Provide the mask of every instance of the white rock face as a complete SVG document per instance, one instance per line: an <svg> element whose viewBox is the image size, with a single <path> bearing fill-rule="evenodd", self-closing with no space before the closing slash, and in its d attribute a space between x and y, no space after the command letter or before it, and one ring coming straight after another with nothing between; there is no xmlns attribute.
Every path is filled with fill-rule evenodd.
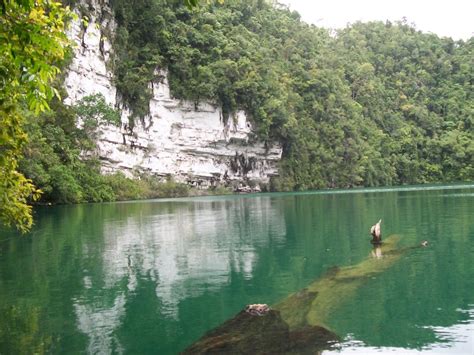
<svg viewBox="0 0 474 355"><path fill-rule="evenodd" d="M133 171L147 172L164 177L170 175L179 181L206 187L222 182L253 180L259 183L267 183L270 177L278 174L277 163L281 158L282 148L276 144L266 148L262 142L250 142L252 127L244 112L240 111L225 124L222 119L222 109L207 103L201 103L197 108L193 103L174 99L170 94L166 73L161 71L162 81L150 84L155 95L150 103L150 116L142 122L137 122L132 132L128 127L129 111L122 109L122 127L108 126L101 127L101 134L98 144L104 172L122 171L131 177ZM70 30L70 36L78 44L65 81L65 85L69 96L66 100L66 104L73 104L85 96L100 93L104 96L107 102L116 107L122 107L117 91L112 82L112 72L108 70L106 64L111 52L111 45L107 38L101 36L101 29L107 28L113 33L115 26L110 8L102 1L93 0L88 2L88 9L91 13L87 27L83 28L79 20L74 22Z"/></svg>

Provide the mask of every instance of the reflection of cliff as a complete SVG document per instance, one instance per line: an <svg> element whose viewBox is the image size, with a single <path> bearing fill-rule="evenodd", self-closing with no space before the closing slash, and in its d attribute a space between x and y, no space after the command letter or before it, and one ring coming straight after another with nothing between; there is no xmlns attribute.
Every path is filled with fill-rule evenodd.
<svg viewBox="0 0 474 355"><path fill-rule="evenodd" d="M84 279L85 293L91 282L103 283L102 297L82 297L75 300L75 309L78 322L78 328L89 336L91 350L121 349L118 343L114 345L112 334L118 327L126 311L126 298L137 289L137 280L143 279L152 280L156 285L155 293L162 306L161 311L164 316L177 319L179 302L187 298L195 297L210 289L215 289L230 282L231 273L239 273L248 279L252 278L254 269L258 261L257 249L272 244L284 244L286 232L283 211L272 208L271 199L267 198L240 199L205 201L178 204L156 203L156 208L143 214L134 214L119 222L108 222L104 224L104 244L102 255L103 280Z"/></svg>
<svg viewBox="0 0 474 355"><path fill-rule="evenodd" d="M120 320L123 316L125 312L125 298L123 292L115 298L112 305L108 308L103 305L103 299L97 300L89 304L84 304L80 301L75 301L74 306L77 319L77 326L80 331L88 335L89 338L88 353L93 354L109 353L113 351L115 353L123 353L123 349L117 338L113 335L113 331L120 325Z"/></svg>

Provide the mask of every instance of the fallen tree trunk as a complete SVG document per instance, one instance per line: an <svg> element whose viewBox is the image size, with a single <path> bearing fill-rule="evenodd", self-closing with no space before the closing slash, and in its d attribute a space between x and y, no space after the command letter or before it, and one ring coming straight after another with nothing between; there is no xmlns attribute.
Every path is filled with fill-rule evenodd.
<svg viewBox="0 0 474 355"><path fill-rule="evenodd" d="M384 271L394 264L403 254L411 248L398 249L397 246L400 239L397 235L392 235L382 244L374 247L369 257L355 266L337 267L330 269L327 273L304 289L290 296L271 308L280 310L282 317L292 329L309 325L327 327L326 322L334 310L341 305L353 295L357 289L374 276Z"/></svg>
<svg viewBox="0 0 474 355"><path fill-rule="evenodd" d="M333 347L339 340L338 336L325 326L333 311L353 295L358 288L371 278L389 268L406 252L417 247L405 248L397 248L400 238L394 235L387 238L383 244L375 246L368 258L354 266L332 268L327 273L304 289L291 295L282 301L273 306L264 313L255 315L248 311L249 307L215 329L209 332L182 353L186 354L231 352L237 354L250 353L254 354L271 353L303 352L314 353ZM260 308L264 305L254 305Z"/></svg>

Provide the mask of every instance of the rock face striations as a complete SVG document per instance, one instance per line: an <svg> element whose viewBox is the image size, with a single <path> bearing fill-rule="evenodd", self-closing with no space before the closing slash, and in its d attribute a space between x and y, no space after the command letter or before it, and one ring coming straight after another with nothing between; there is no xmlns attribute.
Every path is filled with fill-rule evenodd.
<svg viewBox="0 0 474 355"><path fill-rule="evenodd" d="M98 144L98 153L104 173L121 171L130 177L134 171L145 172L161 177L173 176L175 180L206 188L218 184L231 184L236 187L244 188L250 183L258 189L259 185L268 183L271 176L277 175L277 163L281 159L282 149L278 144L267 145L252 138L252 125L242 110L226 121L222 117L222 109L209 103L194 103L173 98L170 93L166 71L158 71L159 80L149 83L154 93L150 103L150 115L142 120L138 120L132 129L129 124L130 111L125 107L113 83L113 74L107 64L112 52L110 41L102 33L109 33L113 36L116 27L111 10L107 5L107 1L90 0L79 5L88 9L88 24L83 23L78 9L79 20L73 22L69 35L77 44L65 81L65 85L68 95L66 104L73 104L85 96L101 93L108 103L120 109L122 116L122 126L118 127L110 125L102 126Z"/></svg>

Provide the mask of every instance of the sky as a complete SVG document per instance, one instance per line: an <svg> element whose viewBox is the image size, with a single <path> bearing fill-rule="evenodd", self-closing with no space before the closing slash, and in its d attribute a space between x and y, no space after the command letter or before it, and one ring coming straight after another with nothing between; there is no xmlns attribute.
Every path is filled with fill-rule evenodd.
<svg viewBox="0 0 474 355"><path fill-rule="evenodd" d="M364 22L376 20L388 20L393 21L400 20L404 17L419 30L426 32L432 32L442 37L451 37L456 40L461 39L466 40L474 35L474 0L280 0L280 3L288 4L292 10L299 12L303 21L322 27L333 28L343 28L349 23L353 23L359 20Z"/></svg>

